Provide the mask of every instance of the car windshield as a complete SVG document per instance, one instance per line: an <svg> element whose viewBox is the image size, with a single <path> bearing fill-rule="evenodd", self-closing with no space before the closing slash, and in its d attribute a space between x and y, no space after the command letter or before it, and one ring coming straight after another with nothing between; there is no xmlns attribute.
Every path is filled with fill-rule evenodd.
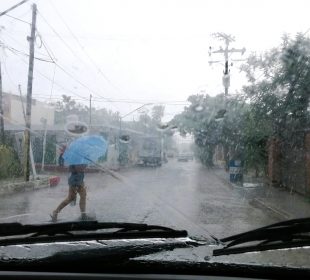
<svg viewBox="0 0 310 280"><path fill-rule="evenodd" d="M285 1L255 0L251 1L147 0L117 1L107 0L34 0L30 1L1 0L0 12L0 223L19 222L23 224L51 223L90 220L152 224L188 231L189 236L205 239L211 236L222 238L285 220L306 217L310 214L310 21L309 13L310 3L306 0Z"/></svg>

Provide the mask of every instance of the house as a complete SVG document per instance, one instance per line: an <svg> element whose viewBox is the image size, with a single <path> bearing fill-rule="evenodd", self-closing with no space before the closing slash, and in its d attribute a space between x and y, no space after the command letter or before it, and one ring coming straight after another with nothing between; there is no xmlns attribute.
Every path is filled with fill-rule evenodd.
<svg viewBox="0 0 310 280"><path fill-rule="evenodd" d="M26 111L26 97L17 95L10 93L3 93L3 104L4 122L5 126L24 126L25 123L23 105ZM46 119L48 125L53 125L55 116L55 109L51 106L44 102L39 101L35 99L32 99L31 122L32 125L36 126L41 125L42 127L44 119Z"/></svg>

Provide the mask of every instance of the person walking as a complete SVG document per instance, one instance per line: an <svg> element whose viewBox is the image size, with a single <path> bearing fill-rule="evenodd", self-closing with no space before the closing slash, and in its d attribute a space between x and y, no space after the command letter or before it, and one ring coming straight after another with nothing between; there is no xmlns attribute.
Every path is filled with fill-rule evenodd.
<svg viewBox="0 0 310 280"><path fill-rule="evenodd" d="M59 156L58 161L59 166L64 166L64 160L63 155L65 152L66 148L66 144L63 144L60 148L60 152Z"/></svg>
<svg viewBox="0 0 310 280"><path fill-rule="evenodd" d="M84 173L86 166L87 165L70 165L68 170L72 173L71 174L68 180L69 189L67 198L60 203L56 209L52 212L51 217L53 222L57 222L58 215L62 209L72 202L76 200L77 193L79 194L80 198L79 205L81 213L81 217L82 221L87 219L86 210L86 195L87 195L85 186L84 181Z"/></svg>

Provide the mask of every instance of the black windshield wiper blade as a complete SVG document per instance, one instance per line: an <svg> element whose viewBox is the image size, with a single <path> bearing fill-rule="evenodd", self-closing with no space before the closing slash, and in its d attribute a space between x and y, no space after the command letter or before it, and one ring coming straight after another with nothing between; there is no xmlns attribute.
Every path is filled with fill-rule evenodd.
<svg viewBox="0 0 310 280"><path fill-rule="evenodd" d="M79 222L64 222L52 224L35 224L25 225L18 223L14 223L0 224L0 236L3 237L0 241L0 246L4 246L18 244L25 244L59 242L81 241L119 239L155 238L168 238L187 237L188 235L186 230L177 230L170 228L161 226L135 223L121 223L90 221L81 221ZM114 230L116 231L100 232L96 232L97 230L110 230Z"/></svg>
<svg viewBox="0 0 310 280"><path fill-rule="evenodd" d="M295 219L277 223L250 231L220 239L220 242L226 243L224 247L213 251L214 256L234 254L256 251L260 251L307 246L310 246L310 218L304 218L300 219ZM254 245L243 245L250 242L256 242Z"/></svg>
<svg viewBox="0 0 310 280"><path fill-rule="evenodd" d="M123 231L138 230L143 231L148 230L159 229L167 231L174 231L174 229L166 227L155 225L150 225L142 223L134 223L112 222L99 222L95 220L89 221L80 221L66 222L35 224L8 223L0 224L0 236L8 236L29 234L34 233L38 235L45 234L50 234L50 235L64 232L73 231L97 230L104 229L119 229Z"/></svg>

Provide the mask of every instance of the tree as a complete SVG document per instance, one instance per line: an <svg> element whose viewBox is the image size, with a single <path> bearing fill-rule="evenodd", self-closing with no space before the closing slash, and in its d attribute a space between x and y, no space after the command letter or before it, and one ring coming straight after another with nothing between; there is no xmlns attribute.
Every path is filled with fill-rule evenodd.
<svg viewBox="0 0 310 280"><path fill-rule="evenodd" d="M51 104L56 107L55 118L55 123L58 124L65 124L66 122L66 117L70 115L76 115L78 116L80 121L86 122L88 118L89 120L89 115L87 106L81 104L76 102L71 96L63 95L62 96L62 100L58 101L54 104Z"/></svg>
<svg viewBox="0 0 310 280"><path fill-rule="evenodd" d="M62 101L57 101L54 105L57 109L55 113L55 124L66 124L66 117L70 115L77 115L80 121L88 123L89 119L89 108L85 105L78 103L70 96L62 95ZM119 112L113 112L104 108L97 109L92 107L92 123L99 125L118 125L119 121Z"/></svg>
<svg viewBox="0 0 310 280"><path fill-rule="evenodd" d="M254 54L249 57L247 63L243 65L241 70L245 72L247 76L249 84L244 87L243 90L249 104L250 110L247 116L245 130L246 140L246 153L249 165L257 168L266 169L267 161L266 147L268 139L273 137L279 140L283 153L287 155L291 151L296 154L297 151L303 147L303 136L302 131L309 127L310 69L310 40L306 38L301 34L297 34L294 40L287 36L283 36L282 44L259 56Z"/></svg>
<svg viewBox="0 0 310 280"><path fill-rule="evenodd" d="M177 125L181 134L185 135L189 133L194 135L196 146L196 155L206 166L213 166L213 157L215 148L217 145L221 145L228 151L229 149L235 153L239 153L243 146L240 143L242 134L240 130L242 126L242 115L244 114L246 105L238 96L225 100L224 94L220 94L212 98L210 95L192 95L187 100L192 104L185 108L183 112L175 117L172 121L172 123Z"/></svg>
<svg viewBox="0 0 310 280"><path fill-rule="evenodd" d="M178 125L181 134L190 133L194 135L198 156L204 164L211 165L215 145L221 145L230 151L231 156L235 155L244 160L246 170L255 170L256 176L261 171L266 171L267 161L267 147L268 139L275 137L279 139L283 149L301 149L303 142L303 134L297 133L310 127L310 41L301 34L297 34L296 38L292 39L285 35L281 45L268 51L261 55L252 54L240 69L247 74L248 84L244 86L242 92L225 101L223 95L218 95L214 97L199 95L193 95L188 98L191 104L180 114L176 116L172 121ZM223 114L223 118L217 117ZM224 109L224 102L227 107Z"/></svg>

